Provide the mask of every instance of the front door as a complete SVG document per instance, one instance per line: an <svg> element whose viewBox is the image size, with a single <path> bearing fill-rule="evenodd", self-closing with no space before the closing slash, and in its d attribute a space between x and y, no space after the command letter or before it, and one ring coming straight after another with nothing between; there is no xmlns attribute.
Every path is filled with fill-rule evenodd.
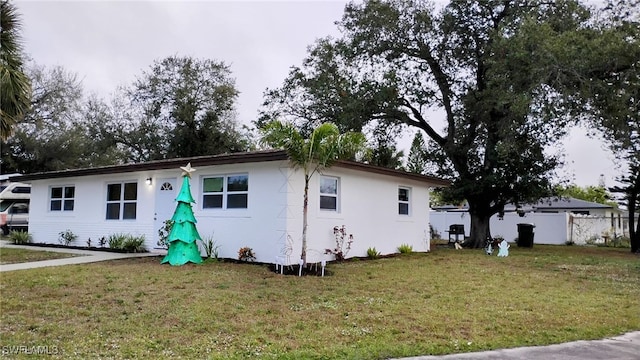
<svg viewBox="0 0 640 360"><path fill-rule="evenodd" d="M158 231L163 227L166 220L170 220L172 217L176 207L175 199L177 196L178 191L176 178L167 178L163 179L158 179L158 185L156 189L155 209L154 218L154 242L157 248L163 248L157 245L158 241L160 238Z"/></svg>

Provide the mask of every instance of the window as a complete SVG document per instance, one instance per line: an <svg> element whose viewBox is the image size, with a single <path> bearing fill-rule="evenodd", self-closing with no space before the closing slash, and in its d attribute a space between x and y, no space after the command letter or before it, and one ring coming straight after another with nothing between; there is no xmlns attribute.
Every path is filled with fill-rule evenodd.
<svg viewBox="0 0 640 360"><path fill-rule="evenodd" d="M50 187L50 211L74 211L75 186L60 186L58 187Z"/></svg>
<svg viewBox="0 0 640 360"><path fill-rule="evenodd" d="M106 219L111 220L117 220L121 219L125 220L136 219L137 197L137 182L131 182L127 183L123 183L107 184L107 198Z"/></svg>
<svg viewBox="0 0 640 360"><path fill-rule="evenodd" d="M246 209L248 206L248 175L244 174L240 175L228 175L203 178L203 209Z"/></svg>
<svg viewBox="0 0 640 360"><path fill-rule="evenodd" d="M31 187L29 186L19 186L12 189L12 193L25 194L30 194L31 192Z"/></svg>
<svg viewBox="0 0 640 360"><path fill-rule="evenodd" d="M398 214L403 215L409 215L410 195L410 188L400 187L398 189Z"/></svg>
<svg viewBox="0 0 640 360"><path fill-rule="evenodd" d="M338 178L334 177L322 176L320 179L320 210L338 211Z"/></svg>

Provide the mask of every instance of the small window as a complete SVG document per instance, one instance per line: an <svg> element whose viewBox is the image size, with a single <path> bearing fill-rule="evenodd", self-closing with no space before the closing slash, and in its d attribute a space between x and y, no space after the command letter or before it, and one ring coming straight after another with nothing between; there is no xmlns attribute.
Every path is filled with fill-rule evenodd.
<svg viewBox="0 0 640 360"><path fill-rule="evenodd" d="M13 189L12 188L12 193L26 194L30 194L31 192L31 187L27 186L18 186Z"/></svg>
<svg viewBox="0 0 640 360"><path fill-rule="evenodd" d="M126 220L131 220L136 219L137 207L137 182L131 182L129 183L125 183L107 184L107 191L106 219L111 220L117 220L121 219Z"/></svg>
<svg viewBox="0 0 640 360"><path fill-rule="evenodd" d="M400 187L398 190L398 214L403 215L409 215L410 203L410 188Z"/></svg>
<svg viewBox="0 0 640 360"><path fill-rule="evenodd" d="M334 177L322 176L320 179L320 210L337 211L338 209L338 178Z"/></svg>
<svg viewBox="0 0 640 360"><path fill-rule="evenodd" d="M248 175L244 174L242 175L232 175L211 177L203 178L203 209L244 209L248 208Z"/></svg>
<svg viewBox="0 0 640 360"><path fill-rule="evenodd" d="M51 187L50 192L50 211L73 211L75 202L75 186L61 186L59 187Z"/></svg>

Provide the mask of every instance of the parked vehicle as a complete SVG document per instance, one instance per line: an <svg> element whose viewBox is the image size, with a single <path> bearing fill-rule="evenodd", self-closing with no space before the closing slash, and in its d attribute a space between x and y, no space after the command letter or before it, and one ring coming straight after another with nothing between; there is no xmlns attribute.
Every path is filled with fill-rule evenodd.
<svg viewBox="0 0 640 360"><path fill-rule="evenodd" d="M29 219L29 203L30 199L31 185L15 182L0 186L0 228L5 236L12 230L20 230L27 231Z"/></svg>

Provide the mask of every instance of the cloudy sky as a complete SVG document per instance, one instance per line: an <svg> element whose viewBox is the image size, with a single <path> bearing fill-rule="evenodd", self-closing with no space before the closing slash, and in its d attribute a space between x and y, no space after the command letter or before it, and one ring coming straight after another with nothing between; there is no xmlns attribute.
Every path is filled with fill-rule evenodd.
<svg viewBox="0 0 640 360"><path fill-rule="evenodd" d="M78 75L87 91L106 97L120 85L129 84L156 60L172 55L188 56L221 60L230 65L239 91L238 113L241 121L247 123L255 119L265 89L279 86L287 75L290 66L299 65L306 54L306 48L318 38L338 34L334 22L340 18L346 2L329 0L317 1L290 0L283 1L27 1L14 1L22 15L24 44L27 54L38 64L49 66L60 65ZM561 173L566 174L580 186L597 185L600 174L605 174L607 184L611 184L618 172L610 155L597 140L587 138L584 131L574 131L564 142L568 165ZM402 144L408 147L410 135Z"/></svg>

